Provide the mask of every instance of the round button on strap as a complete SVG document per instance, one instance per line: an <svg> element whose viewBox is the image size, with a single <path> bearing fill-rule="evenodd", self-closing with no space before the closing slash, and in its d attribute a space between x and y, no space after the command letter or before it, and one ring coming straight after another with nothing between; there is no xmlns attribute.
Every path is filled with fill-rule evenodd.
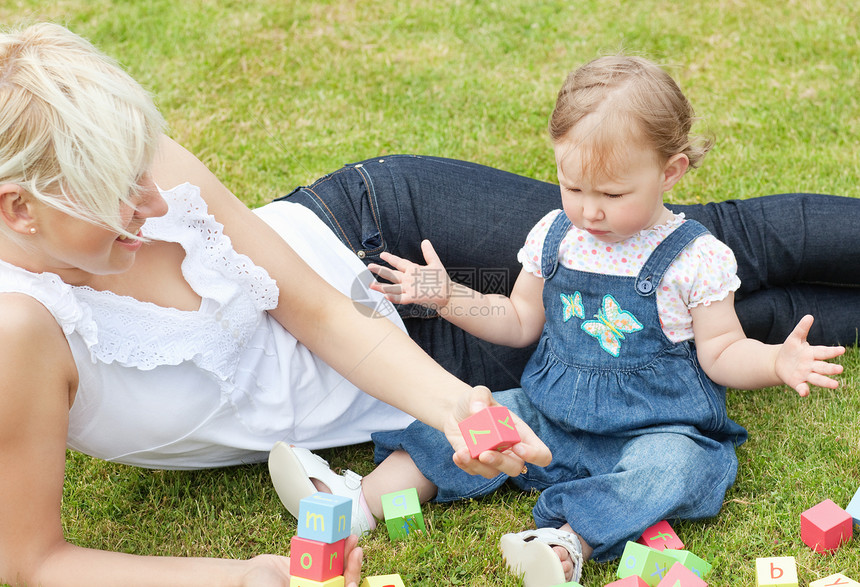
<svg viewBox="0 0 860 587"><path fill-rule="evenodd" d="M653 291L654 287L649 276L643 280L639 281L636 286L639 293L644 294L649 294Z"/></svg>

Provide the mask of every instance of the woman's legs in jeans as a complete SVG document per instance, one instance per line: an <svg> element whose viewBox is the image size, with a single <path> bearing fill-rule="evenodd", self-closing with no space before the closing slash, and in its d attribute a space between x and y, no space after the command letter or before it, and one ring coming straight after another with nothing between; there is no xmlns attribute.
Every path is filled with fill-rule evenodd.
<svg viewBox="0 0 860 587"><path fill-rule="evenodd" d="M379 262L378 254L384 250L415 261L421 261L420 240L430 239L453 278L481 291L508 294L521 268L515 256L530 229L547 212L561 206L558 186L468 162L429 157L394 155L349 165L282 198L310 207L364 262ZM736 296L739 317L749 337L780 343L804 314L816 316L811 342L853 344L860 319L860 233L854 226L860 215L860 200L830 196L792 194L691 206L669 205L671 209L703 223L736 253L742 285ZM419 308L400 308L411 336L446 368L470 383L487 385L494 390L518 386L520 372L534 348L512 349L483 342Z"/></svg>
<svg viewBox="0 0 860 587"><path fill-rule="evenodd" d="M423 260L420 240L429 239L454 279L480 291L509 294L521 267L515 256L529 230L547 212L557 206L559 198L557 186L475 164L438 158L396 155L370 160L344 167L309 186L297 189L282 199L305 205L316 213L350 249L366 262L380 262L378 255L384 250L415 261ZM491 344L476 338L422 308L398 307L411 337L449 371L471 384L483 384L495 390L517 387L521 373L534 348L514 349Z"/></svg>
<svg viewBox="0 0 860 587"><path fill-rule="evenodd" d="M809 336L810 343L856 345L860 314L860 234L856 227L860 214L860 199L814 194L781 194L691 206L669 205L671 209L701 222L718 238L732 249L738 262L738 272L742 285L736 296L736 309L747 336L772 343L781 343L805 314L812 314L816 320Z"/></svg>

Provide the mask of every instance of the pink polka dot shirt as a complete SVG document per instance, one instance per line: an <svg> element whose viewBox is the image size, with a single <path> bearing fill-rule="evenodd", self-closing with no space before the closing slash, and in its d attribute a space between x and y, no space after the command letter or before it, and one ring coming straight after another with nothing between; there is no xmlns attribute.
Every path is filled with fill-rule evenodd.
<svg viewBox="0 0 860 587"><path fill-rule="evenodd" d="M708 233L698 238L685 248L668 269L658 287L656 296L659 315L664 333L673 343L693 339L692 318L689 309L700 304L706 305L723 299L741 285L736 273L737 265L732 250ZM559 250L559 262L564 267L587 272L623 276L636 276L655 247L669 234L684 222L684 214L673 216L669 222L645 230L619 243L603 243L588 233L572 226L562 241ZM541 256L543 244L551 224L561 210L554 210L541 219L532 229L517 256L526 271L541 277Z"/></svg>

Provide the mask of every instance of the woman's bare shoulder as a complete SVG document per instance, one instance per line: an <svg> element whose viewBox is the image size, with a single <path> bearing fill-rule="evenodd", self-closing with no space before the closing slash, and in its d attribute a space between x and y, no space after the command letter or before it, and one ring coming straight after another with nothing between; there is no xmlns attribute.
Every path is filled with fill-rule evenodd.
<svg viewBox="0 0 860 587"><path fill-rule="evenodd" d="M76 382L77 373L71 352L62 329L48 309L33 297L22 293L4 292L0 294L0 347L3 351L0 355L0 370L6 383L16 379L27 380L37 380L50 375L59 384L71 386Z"/></svg>
<svg viewBox="0 0 860 587"><path fill-rule="evenodd" d="M44 305L35 298L27 294L14 292L0 292L0 336L26 335L26 337L38 337L42 334L57 334L62 336L62 331L50 312Z"/></svg>

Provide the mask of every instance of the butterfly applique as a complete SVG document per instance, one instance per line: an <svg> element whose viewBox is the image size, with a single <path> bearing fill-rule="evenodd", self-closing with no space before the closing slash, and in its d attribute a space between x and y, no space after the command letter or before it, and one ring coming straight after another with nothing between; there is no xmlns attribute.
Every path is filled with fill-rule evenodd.
<svg viewBox="0 0 860 587"><path fill-rule="evenodd" d="M561 293L560 295L563 306L563 321L566 322L573 317L577 317L581 319L585 318L584 308L581 295L578 291L573 294L574 295Z"/></svg>
<svg viewBox="0 0 860 587"><path fill-rule="evenodd" d="M642 330L643 326L632 314L621 309L618 303L612 295L606 294L603 299L603 306L595 316L596 320L588 320L582 323L581 328L591 336L597 339L602 349L618 358L621 348L621 343L625 338L625 333L631 333Z"/></svg>

